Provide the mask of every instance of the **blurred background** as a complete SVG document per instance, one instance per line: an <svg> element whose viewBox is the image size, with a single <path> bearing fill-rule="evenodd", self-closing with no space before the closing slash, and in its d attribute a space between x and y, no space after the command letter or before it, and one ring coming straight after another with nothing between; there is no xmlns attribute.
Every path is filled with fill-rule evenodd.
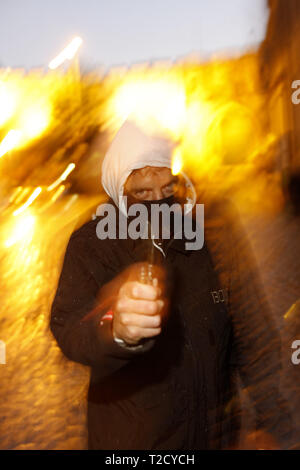
<svg viewBox="0 0 300 470"><path fill-rule="evenodd" d="M49 311L56 287L66 244L72 232L92 217L97 207L106 198L100 184L101 161L115 133L130 113L151 114L181 142L174 158L174 172L183 169L193 177L194 184L202 190L231 198L237 206L255 254L267 296L283 340L284 390L292 408L296 426L299 422L299 366L290 363L292 340L300 338L300 247L300 63L298 59L298 46L300 38L300 2L296 0L200 0L153 2L130 0L125 1L64 0L50 2L3 0L0 5L0 267L1 272L0 349L0 449L86 449L86 394L89 370L64 358L49 331Z"/></svg>

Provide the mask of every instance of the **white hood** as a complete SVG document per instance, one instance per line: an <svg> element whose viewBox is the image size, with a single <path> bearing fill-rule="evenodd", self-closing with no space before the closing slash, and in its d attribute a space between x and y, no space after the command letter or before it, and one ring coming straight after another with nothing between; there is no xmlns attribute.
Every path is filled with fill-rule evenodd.
<svg viewBox="0 0 300 470"><path fill-rule="evenodd" d="M114 138L104 158L102 165L102 184L106 192L126 216L126 207L123 201L123 193L126 180L132 171L146 166L165 167L171 168L173 151L176 145L167 135L149 130L149 126L139 124L131 119L127 119L121 127Z"/></svg>

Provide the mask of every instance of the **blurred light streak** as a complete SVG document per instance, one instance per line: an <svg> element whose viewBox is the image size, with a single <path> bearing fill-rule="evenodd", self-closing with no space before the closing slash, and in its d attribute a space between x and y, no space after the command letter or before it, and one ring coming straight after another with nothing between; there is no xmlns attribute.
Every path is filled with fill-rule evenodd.
<svg viewBox="0 0 300 470"><path fill-rule="evenodd" d="M13 203L18 197L22 191L23 189L23 187L22 186L18 186L18 187L14 189L9 199L9 203Z"/></svg>
<svg viewBox="0 0 300 470"><path fill-rule="evenodd" d="M0 145L0 158L10 151L19 144L22 134L19 130L10 130L6 136L4 138Z"/></svg>
<svg viewBox="0 0 300 470"><path fill-rule="evenodd" d="M56 201L64 191L65 189L65 185L61 185L56 191L51 198L51 201L52 203Z"/></svg>
<svg viewBox="0 0 300 470"><path fill-rule="evenodd" d="M51 191L56 187L63 181L65 181L69 174L74 170L76 165L74 163L70 163L60 177L51 184L47 189L49 191Z"/></svg>
<svg viewBox="0 0 300 470"><path fill-rule="evenodd" d="M19 191L17 192L16 197L14 201L15 204L19 204L30 192L31 191L31 187L23 187L21 186Z"/></svg>
<svg viewBox="0 0 300 470"><path fill-rule="evenodd" d="M64 185L59 186L52 196L45 204L41 205L37 208L37 213L41 214L42 213L48 210L59 198L64 192L66 188L66 186Z"/></svg>
<svg viewBox="0 0 300 470"><path fill-rule="evenodd" d="M23 212L23 211L31 205L34 200L38 197L42 190L42 188L41 187L37 187L33 192L26 202L25 204L24 204L19 208L13 212L13 215L16 216Z"/></svg>
<svg viewBox="0 0 300 470"><path fill-rule="evenodd" d="M66 59L71 60L75 55L81 45L83 41L80 37L75 37L64 50L59 53L49 64L49 68L53 70L60 66Z"/></svg>
<svg viewBox="0 0 300 470"><path fill-rule="evenodd" d="M69 200L65 205L63 210L64 212L69 210L74 203L75 203L79 196L78 194L73 194Z"/></svg>

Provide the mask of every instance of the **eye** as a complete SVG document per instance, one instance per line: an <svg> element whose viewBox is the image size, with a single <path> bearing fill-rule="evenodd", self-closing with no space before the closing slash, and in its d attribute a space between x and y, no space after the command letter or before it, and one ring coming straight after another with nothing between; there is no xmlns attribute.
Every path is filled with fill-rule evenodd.
<svg viewBox="0 0 300 470"><path fill-rule="evenodd" d="M171 183L165 186L163 190L164 194L166 197L171 195L175 193L176 191L176 182L171 182Z"/></svg>
<svg viewBox="0 0 300 470"><path fill-rule="evenodd" d="M139 190L141 191L137 191L134 193L135 197L142 200L142 199L146 199L148 197L149 193L149 191L147 190Z"/></svg>

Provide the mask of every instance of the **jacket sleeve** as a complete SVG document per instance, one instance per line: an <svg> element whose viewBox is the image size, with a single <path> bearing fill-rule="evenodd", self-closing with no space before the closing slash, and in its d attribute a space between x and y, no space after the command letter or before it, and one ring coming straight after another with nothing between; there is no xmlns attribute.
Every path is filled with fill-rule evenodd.
<svg viewBox="0 0 300 470"><path fill-rule="evenodd" d="M255 407L257 420L257 431L261 431L272 437L279 446L286 446L291 438L292 426L290 415L287 405L280 392L281 363L281 341L279 332L273 319L264 293L254 257L235 209L231 209L229 224L230 233L228 243L231 255L230 296L230 308L232 319L234 340L231 366L238 371L242 381Z"/></svg>
<svg viewBox="0 0 300 470"><path fill-rule="evenodd" d="M111 326L111 321L102 320L103 315L112 308L122 276L109 282L105 282L106 266L101 264L101 260L96 261L91 254L85 240L75 232L70 239L65 254L62 268L51 310L50 328L59 346L66 357L73 361L86 365L97 368L99 378L104 378L124 366L135 357L148 351L153 345L152 341L146 342L137 348L125 348L114 341ZM97 269L97 282L94 274Z"/></svg>

